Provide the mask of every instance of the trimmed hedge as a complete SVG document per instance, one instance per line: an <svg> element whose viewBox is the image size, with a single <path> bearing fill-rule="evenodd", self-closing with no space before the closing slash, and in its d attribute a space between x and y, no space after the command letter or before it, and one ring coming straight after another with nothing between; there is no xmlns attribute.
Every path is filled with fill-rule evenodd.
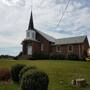
<svg viewBox="0 0 90 90"><path fill-rule="evenodd" d="M22 64L16 64L12 66L11 69L11 77L14 82L19 83L19 74L22 68L26 66Z"/></svg>
<svg viewBox="0 0 90 90"><path fill-rule="evenodd" d="M62 53L54 53L50 55L50 59L57 60L61 60L65 59L65 55Z"/></svg>
<svg viewBox="0 0 90 90"><path fill-rule="evenodd" d="M29 59L36 60L48 60L46 59L55 60L62 60L66 58L64 54L62 53L54 53L50 54L41 52L42 53L33 53L32 58Z"/></svg>
<svg viewBox="0 0 90 90"><path fill-rule="evenodd" d="M79 59L78 55L77 55L73 53L69 53L67 58L70 60L78 60Z"/></svg>
<svg viewBox="0 0 90 90"><path fill-rule="evenodd" d="M19 76L20 81L21 80L23 75L23 74L29 70L38 69L36 67L32 66L25 66L25 67L21 69Z"/></svg>
<svg viewBox="0 0 90 90"><path fill-rule="evenodd" d="M29 59L36 60L40 60L44 59L42 60L49 59L49 54L47 53L40 52L38 53L34 53L32 54L32 58Z"/></svg>
<svg viewBox="0 0 90 90"><path fill-rule="evenodd" d="M35 70L30 70L26 72L23 76L21 82L21 90L48 90L48 87L49 79L47 74L43 72Z"/></svg>

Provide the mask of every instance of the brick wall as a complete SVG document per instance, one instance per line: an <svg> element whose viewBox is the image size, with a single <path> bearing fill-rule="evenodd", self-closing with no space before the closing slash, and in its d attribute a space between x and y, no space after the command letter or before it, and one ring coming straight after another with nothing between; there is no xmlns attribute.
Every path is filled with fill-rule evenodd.
<svg viewBox="0 0 90 90"><path fill-rule="evenodd" d="M43 43L43 52L48 53L52 52L51 51L51 44L53 43L50 42L37 32L36 37L37 40L41 42L42 45ZM40 49L41 51L41 48Z"/></svg>
<svg viewBox="0 0 90 90"><path fill-rule="evenodd" d="M60 52L65 54L66 58L69 53L73 53L79 56L80 59L83 55L86 49L87 51L89 47L89 46L86 42L86 40L84 43L76 44L69 44L72 45L73 49L73 51L71 52L68 51L68 46L70 45L62 45L52 46L52 53L57 53L55 52L59 53L60 53ZM59 52L56 51L56 47L60 47L61 49L61 51Z"/></svg>

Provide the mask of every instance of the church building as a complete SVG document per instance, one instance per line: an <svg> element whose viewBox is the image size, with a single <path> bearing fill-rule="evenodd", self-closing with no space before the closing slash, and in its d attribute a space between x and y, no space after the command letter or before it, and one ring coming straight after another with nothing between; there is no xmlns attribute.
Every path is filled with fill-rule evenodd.
<svg viewBox="0 0 90 90"><path fill-rule="evenodd" d="M51 54L52 53L63 53L67 58L67 56L69 53L73 53L76 54L80 59L84 54L86 50L87 52L88 47L89 49L89 44L87 36L82 36L72 37L60 39L56 39L51 36L48 35L36 29L35 30L33 19L33 15L31 11L30 21L29 22L28 30L26 30L26 37L22 42L22 55L28 56L32 56L33 53L38 53L42 52Z"/></svg>

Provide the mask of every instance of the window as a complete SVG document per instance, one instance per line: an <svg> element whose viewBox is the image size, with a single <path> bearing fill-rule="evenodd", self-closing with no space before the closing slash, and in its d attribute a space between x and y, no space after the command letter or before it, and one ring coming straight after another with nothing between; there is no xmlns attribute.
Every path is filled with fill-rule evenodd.
<svg viewBox="0 0 90 90"><path fill-rule="evenodd" d="M28 31L27 33L27 37L30 37L30 35Z"/></svg>
<svg viewBox="0 0 90 90"><path fill-rule="evenodd" d="M35 39L35 32L32 32L32 39Z"/></svg>
<svg viewBox="0 0 90 90"><path fill-rule="evenodd" d="M41 51L45 50L44 49L44 45L42 43L41 45Z"/></svg>
<svg viewBox="0 0 90 90"><path fill-rule="evenodd" d="M61 52L61 47L59 46L56 47L56 52Z"/></svg>
<svg viewBox="0 0 90 90"><path fill-rule="evenodd" d="M33 40L35 40L35 31L31 30L30 30L28 31L27 32L27 38Z"/></svg>
<svg viewBox="0 0 90 90"><path fill-rule="evenodd" d="M71 45L68 46L68 51L71 52L73 51L73 46Z"/></svg>

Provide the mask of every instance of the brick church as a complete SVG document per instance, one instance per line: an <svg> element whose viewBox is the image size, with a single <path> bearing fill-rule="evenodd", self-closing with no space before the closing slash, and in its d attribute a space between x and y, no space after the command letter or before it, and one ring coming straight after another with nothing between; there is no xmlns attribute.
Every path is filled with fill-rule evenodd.
<svg viewBox="0 0 90 90"><path fill-rule="evenodd" d="M38 53L42 52L51 54L52 53L63 53L67 58L67 56L69 53L73 53L76 54L80 59L84 54L86 50L87 52L88 47L89 49L89 44L87 36L82 36L72 37L60 39L56 39L51 36L48 35L36 29L35 30L33 19L33 15L31 11L30 21L29 22L28 30L26 30L26 37L22 42L22 55L27 56L32 56L33 53Z"/></svg>

